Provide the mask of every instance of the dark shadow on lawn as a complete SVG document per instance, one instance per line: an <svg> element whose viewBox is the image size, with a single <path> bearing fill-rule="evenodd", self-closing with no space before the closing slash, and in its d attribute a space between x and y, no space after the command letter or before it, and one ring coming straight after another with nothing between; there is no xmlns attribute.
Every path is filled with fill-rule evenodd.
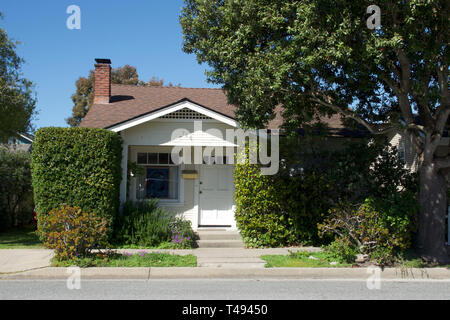
<svg viewBox="0 0 450 320"><path fill-rule="evenodd" d="M0 232L0 249L5 248L11 248L25 246L29 246L38 247L42 246L42 244L35 232L35 228L23 228L19 229L12 229L5 232Z"/></svg>

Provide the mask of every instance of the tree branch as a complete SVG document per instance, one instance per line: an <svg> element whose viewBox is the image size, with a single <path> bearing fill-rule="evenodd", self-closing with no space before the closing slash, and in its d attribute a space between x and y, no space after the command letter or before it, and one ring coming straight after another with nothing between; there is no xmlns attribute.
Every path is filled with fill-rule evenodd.
<svg viewBox="0 0 450 320"><path fill-rule="evenodd" d="M317 97L317 94L313 94L314 98L310 100L323 106L327 107L340 114L346 117L350 118L354 120L366 128L373 134L383 134L392 131L394 128L394 126L387 127L380 130L357 115L349 109L345 109L335 105L330 102L331 98L326 99L329 101L325 101Z"/></svg>
<svg viewBox="0 0 450 320"><path fill-rule="evenodd" d="M441 61L441 66L436 66L436 71L438 78L438 82L442 99L441 105L440 105L436 114L436 131L442 134L443 131L447 123L448 118L450 113L450 93L448 87L448 79L447 68Z"/></svg>
<svg viewBox="0 0 450 320"><path fill-rule="evenodd" d="M442 169L449 168L450 166L450 157L447 157L443 158L436 158L435 162L438 169Z"/></svg>
<svg viewBox="0 0 450 320"><path fill-rule="evenodd" d="M398 57L400 65L401 72L400 83L400 87L402 91L406 94L409 93L410 89L410 77L411 73L410 66L409 58L408 57L404 51L400 49L395 49L395 51Z"/></svg>

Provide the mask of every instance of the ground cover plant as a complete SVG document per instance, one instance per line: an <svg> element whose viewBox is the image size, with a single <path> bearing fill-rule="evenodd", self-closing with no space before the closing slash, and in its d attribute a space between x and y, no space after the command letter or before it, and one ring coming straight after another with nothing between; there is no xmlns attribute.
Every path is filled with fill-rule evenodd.
<svg viewBox="0 0 450 320"><path fill-rule="evenodd" d="M56 259L52 259L52 266L59 267L67 267L75 265L81 267L195 267L197 264L196 256L192 255L180 255L162 252L148 252L142 249L140 252L133 254L123 251L123 252L108 251L93 253L85 257L60 261Z"/></svg>

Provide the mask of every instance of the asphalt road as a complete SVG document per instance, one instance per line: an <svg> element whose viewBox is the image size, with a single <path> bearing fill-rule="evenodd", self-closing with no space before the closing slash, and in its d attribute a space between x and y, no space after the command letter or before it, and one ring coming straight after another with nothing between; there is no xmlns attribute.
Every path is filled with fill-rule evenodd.
<svg viewBox="0 0 450 320"><path fill-rule="evenodd" d="M211 299L236 300L247 299L251 300L266 299L272 300L323 299L437 299L450 300L450 281L382 281L379 289L368 289L366 281L309 280L190 280L178 280L134 280L85 280L80 282L80 289L68 289L67 282L60 280L0 280L0 300L23 299L68 299L72 300L85 299L122 299L203 300ZM76 282L71 283L76 287Z"/></svg>

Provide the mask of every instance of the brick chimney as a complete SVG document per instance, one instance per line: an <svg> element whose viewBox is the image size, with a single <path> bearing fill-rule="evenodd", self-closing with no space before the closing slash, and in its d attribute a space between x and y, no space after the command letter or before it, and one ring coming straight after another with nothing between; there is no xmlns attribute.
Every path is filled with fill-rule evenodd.
<svg viewBox="0 0 450 320"><path fill-rule="evenodd" d="M107 104L110 102L111 92L111 59L95 59L96 63L95 65L94 82L94 104Z"/></svg>

